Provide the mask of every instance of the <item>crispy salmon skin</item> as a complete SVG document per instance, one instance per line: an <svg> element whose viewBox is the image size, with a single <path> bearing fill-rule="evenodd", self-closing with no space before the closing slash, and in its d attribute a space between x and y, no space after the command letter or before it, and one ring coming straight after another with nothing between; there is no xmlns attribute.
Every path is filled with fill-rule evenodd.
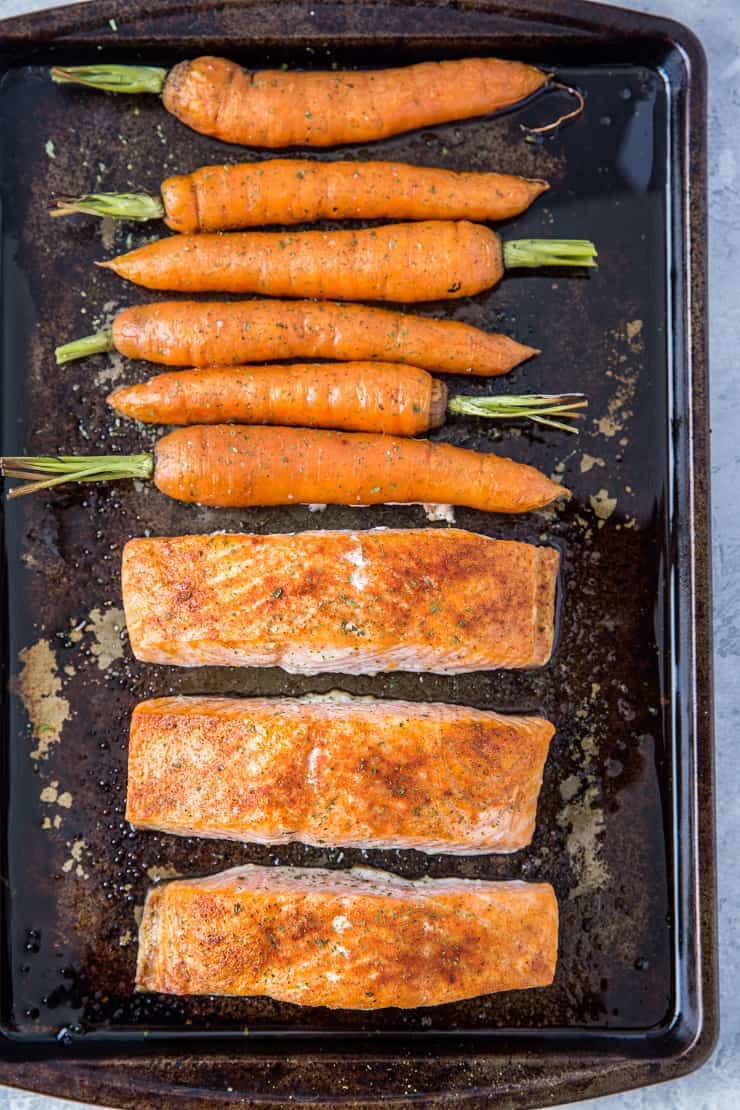
<svg viewBox="0 0 740 1110"><path fill-rule="evenodd" d="M315 674L330 671L364 675L397 669L447 674L491 669L537 667L548 661L553 647L555 594L559 557L556 549L493 539L457 529L393 529L357 532L325 531L272 535L232 534L133 539L125 545L122 570L123 601L132 651L141 661L175 665L278 666L291 673Z"/></svg>
<svg viewBox="0 0 740 1110"><path fill-rule="evenodd" d="M546 986L552 982L557 958L558 906L550 884L439 879L411 881L382 872L359 869L336 871L247 865L205 878L176 880L149 890L139 933L137 989L178 995L197 994L269 996L290 1003L348 1009L405 1008L437 1005L498 991Z"/></svg>
<svg viewBox="0 0 740 1110"><path fill-rule="evenodd" d="M427 852L463 853L516 851L530 843L534 831L538 796L554 726L540 717L508 717L458 706L343 696L298 699L166 697L140 703L133 712L130 735L126 818L137 828L194 836L277 844L295 841L316 845L379 848L413 848Z"/></svg>

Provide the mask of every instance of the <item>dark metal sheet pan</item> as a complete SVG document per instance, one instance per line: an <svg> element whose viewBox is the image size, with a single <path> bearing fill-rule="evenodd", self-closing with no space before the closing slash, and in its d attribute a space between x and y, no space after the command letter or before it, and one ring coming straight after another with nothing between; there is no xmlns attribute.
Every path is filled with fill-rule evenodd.
<svg viewBox="0 0 740 1110"><path fill-rule="evenodd" d="M534 1106L611 1091L682 1074L705 1060L716 1034L705 296L705 73L702 49L687 29L663 20L578 2L305 4L256 2L126 5L94 2L9 21L0 28L3 453L142 449L152 435L113 419L103 401L112 382L138 380L149 368L102 357L59 370L52 363L53 343L88 331L117 308L148 297L91 264L150 230L47 219L50 196L91 189L155 189L162 176L221 159L258 158L187 131L152 98L114 98L51 86L49 63L107 59L169 65L183 56L222 52L248 64L375 66L491 52L550 66L587 93L586 114L543 143L525 143L519 123L541 123L561 107L555 92L504 116L418 132L340 154L548 176L552 192L516 223L516 234L592 237L599 243L601 267L588 278L545 273L510 277L492 294L423 310L510 332L545 352L496 388L586 391L592 404L580 439L528 431L500 432L460 419L437 434L452 442L507 452L560 476L576 495L568 507L515 520L458 510L462 527L558 545L564 558L558 652L547 669L525 674L292 678L275 671L175 671L134 662L121 628L118 576L121 546L130 535L235 529L262 530L424 524L421 508L216 512L172 504L151 488L72 489L5 507L2 594L2 960L0 968L0 1080L118 1106L201 1105L234 1101L461 1101L473 1105ZM532 848L508 858L453 859L408 853L271 849L132 833L123 821L127 717L138 698L168 692L287 693L335 688L508 709L542 709L558 723ZM173 999L132 994L137 910L153 875L211 871L245 860L347 866L361 861L411 875L512 876L553 881L562 906L561 958L553 987L416 1012L332 1013L257 1000Z"/></svg>

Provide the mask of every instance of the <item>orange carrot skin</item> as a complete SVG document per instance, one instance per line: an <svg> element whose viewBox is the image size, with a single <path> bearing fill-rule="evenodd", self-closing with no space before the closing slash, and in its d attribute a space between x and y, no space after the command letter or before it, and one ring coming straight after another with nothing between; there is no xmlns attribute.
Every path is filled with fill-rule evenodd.
<svg viewBox="0 0 740 1110"><path fill-rule="evenodd" d="M421 368L395 363L337 363L225 367L164 373L138 385L120 387L108 396L108 402L120 413L144 422L181 425L230 423L283 425L367 431L406 436L414 436L431 428L432 377Z"/></svg>
<svg viewBox="0 0 740 1110"><path fill-rule="evenodd" d="M536 349L458 321L443 321L379 308L330 302L257 300L236 302L169 301L133 306L118 312L113 323L113 345L124 356L170 366L219 366L293 359L373 360L403 362L439 372L485 376L500 376L536 353Z"/></svg>
<svg viewBox="0 0 740 1110"><path fill-rule="evenodd" d="M219 234L174 235L149 244L102 264L126 279L150 289L191 293L211 291L308 298L410 302L460 298L474 295L499 282L504 271L501 241L497 234L485 226L464 221L431 221L388 225L372 229L286 233L258 232Z"/></svg>
<svg viewBox="0 0 740 1110"><path fill-rule="evenodd" d="M305 429L213 425L181 428L165 436L156 444L154 480L159 490L176 499L216 507L243 507L301 503L327 503L353 505L430 502L449 503L491 512L518 513L541 507L570 493L530 466L492 455L422 440L370 434Z"/></svg>
<svg viewBox="0 0 740 1110"><path fill-rule="evenodd" d="M169 72L162 95L165 108L192 129L227 142L273 149L296 145L318 147L371 141L420 127L484 115L516 103L545 85L548 78L542 71L521 63L489 58L423 63L401 68L371 71L289 72L278 70L249 71L225 59L206 56L179 63Z"/></svg>
<svg viewBox="0 0 740 1110"><path fill-rule="evenodd" d="M458 173L447 170L388 162L314 162L297 159L274 159L255 163L205 166L190 174L169 177L160 185L168 227L179 233L212 232L275 224L288 225L328 219L467 220L490 221L509 219L526 210L547 188L547 182L498 173Z"/></svg>

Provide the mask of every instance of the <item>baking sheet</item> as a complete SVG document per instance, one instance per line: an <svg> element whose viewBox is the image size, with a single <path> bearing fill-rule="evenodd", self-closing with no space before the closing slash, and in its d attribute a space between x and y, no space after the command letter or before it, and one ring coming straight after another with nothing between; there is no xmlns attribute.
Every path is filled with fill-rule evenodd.
<svg viewBox="0 0 740 1110"><path fill-rule="evenodd" d="M12 692L4 700L4 811L5 941L0 1021L7 1038L73 1052L131 1052L159 1037L190 1043L205 1037L296 1038L320 1035L324 1046L372 1032L376 1051L423 1051L453 1037L477 1051L537 1037L553 1052L564 1039L636 1056L686 1018L698 967L685 939L685 898L698 877L681 871L680 837L691 837L684 778L695 734L686 734L676 687L690 657L675 650L689 618L680 592L677 517L688 456L674 421L688 419L686 305L674 275L682 244L677 208L677 119L685 89L680 68L645 39L587 64L569 41L559 49L545 37L523 39L519 54L549 67L587 94L585 115L545 143L524 142L520 123L539 124L567 105L554 92L504 116L452 125L311 157L394 159L459 169L495 169L549 178L553 188L531 211L502 229L505 236L592 237L600 250L600 268L587 276L554 272L509 275L498 289L462 302L422 306L421 311L505 332L543 348L543 355L495 381L447 378L452 391L587 392L591 404L579 438L542 430L496 428L455 417L433 438L513 456L561 479L575 493L571 504L514 519L456 509L457 525L489 535L555 544L563 555L557 653L541 672L455 676L303 677L215 668L181 671L134 662L123 629L118 577L122 545L132 535L241 530L264 532L333 527L421 526L422 508L219 511L174 504L143 483L62 490L5 507L5 655ZM128 717L138 699L170 693L295 694L333 689L418 700L442 700L513 711L541 710L557 724L532 847L513 856L460 859L416 853L247 846L132 832L123 820ZM294 1007L269 1000L177 999L132 993L137 917L149 882L176 874L207 873L243 862L382 867L401 874L544 880L554 883L561 905L560 957L555 983L549 989L496 995L428 1010L356 1013ZM106 355L56 369L53 345L95 329L120 307L152 298L91 264L164 231L163 227L47 219L53 195L106 189L154 191L163 176L213 161L260 157L188 132L152 98L116 98L52 86L47 78L48 48L37 46L33 57L13 57L0 85L3 276L3 454L144 451L157 434L114 417L103 401L113 385L140 380L155 368ZM423 41L283 38L279 45L229 43L228 55L251 65L377 65L490 51L486 41L452 42L431 30ZM155 42L134 49L121 42L106 58L171 65L184 53L159 33ZM86 61L99 54L79 47L55 51L55 61Z"/></svg>

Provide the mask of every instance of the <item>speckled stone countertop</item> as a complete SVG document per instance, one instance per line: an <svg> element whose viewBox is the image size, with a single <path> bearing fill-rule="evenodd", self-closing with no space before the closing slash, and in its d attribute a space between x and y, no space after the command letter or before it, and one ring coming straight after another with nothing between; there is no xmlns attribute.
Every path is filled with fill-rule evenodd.
<svg viewBox="0 0 740 1110"><path fill-rule="evenodd" d="M740 973L740 872L735 865L735 846L740 840L740 750L732 727L740 722L740 684L736 680L740 651L740 519L734 507L739 474L736 415L740 421L740 371L735 360L740 334L740 278L735 268L740 249L740 0L625 0L622 6L679 19L697 32L708 55L710 80L709 152L710 304L714 564L716 727L718 766L719 893L721 962L721 1036L714 1057L698 1073L668 1084L576 1105L601 1110L637 1110L641 1108L672 1110L733 1110L740 1105L740 1011L736 987ZM0 1087L0 1110L60 1110L73 1104ZM55 5L43 0L0 0L0 18Z"/></svg>

